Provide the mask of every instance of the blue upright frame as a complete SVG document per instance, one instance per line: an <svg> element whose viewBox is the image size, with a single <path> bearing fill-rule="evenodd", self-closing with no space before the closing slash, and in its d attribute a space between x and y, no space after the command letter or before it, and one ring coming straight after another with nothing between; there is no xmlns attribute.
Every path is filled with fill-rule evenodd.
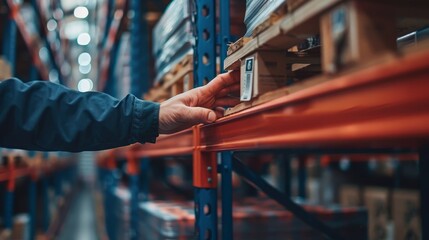
<svg viewBox="0 0 429 240"><path fill-rule="evenodd" d="M30 220L29 229L29 236L30 240L34 240L35 239L36 227L36 203L37 199L36 197L37 187L37 183L35 179L31 179L29 185L29 193L28 204Z"/></svg>
<svg viewBox="0 0 429 240"><path fill-rule="evenodd" d="M4 37L3 42L2 50L5 58L8 62L10 66L12 76L16 75L15 74L16 53L17 27L16 23L12 17L11 11L9 13L8 20L7 20L3 34ZM12 229L13 206L14 192L6 187L4 209L4 225L5 229ZM13 164L13 159L9 159L9 164Z"/></svg>
<svg viewBox="0 0 429 240"><path fill-rule="evenodd" d="M224 71L224 60L225 60L227 56L228 44L230 41L231 36L230 35L230 0L220 0L220 53L220 68L223 73Z"/></svg>
<svg viewBox="0 0 429 240"><path fill-rule="evenodd" d="M15 74L16 53L17 31L17 27L16 23L12 17L11 13L9 13L9 16L7 21L5 25L5 28L3 32L4 39L3 40L3 44L2 48L4 57L6 58L10 66L12 76L16 75Z"/></svg>
<svg viewBox="0 0 429 240"><path fill-rule="evenodd" d="M202 86L216 76L216 30L215 26L216 16L215 0L196 0L195 3L196 14L195 18L196 24L196 48L194 52L194 86L197 87Z"/></svg>
<svg viewBox="0 0 429 240"><path fill-rule="evenodd" d="M140 182L139 186L140 188L140 192L142 195L142 201L148 201L149 199L149 174L148 176L150 166L150 162L149 158L142 158L140 161Z"/></svg>
<svg viewBox="0 0 429 240"><path fill-rule="evenodd" d="M144 92L145 94L148 90L149 84L149 61L150 55L148 38L149 38L148 26L146 21L142 21L142 17L146 14L147 10L146 1L136 0L130 0L130 9L133 9L134 14L131 20L131 27L130 31L131 35L131 59L132 59L130 63L131 67L131 93L136 96L141 97Z"/></svg>
<svg viewBox="0 0 429 240"><path fill-rule="evenodd" d="M13 189L12 191L8 189L6 187L4 207L4 228L7 229L11 230L12 228L13 220L14 197L14 193Z"/></svg>
<svg viewBox="0 0 429 240"><path fill-rule="evenodd" d="M130 229L131 227L130 235L130 239L133 240L137 240L139 237L138 208L139 198L138 200L139 188L139 183L138 174L131 174L133 175L129 175L129 185L131 196L130 218Z"/></svg>
<svg viewBox="0 0 429 240"><path fill-rule="evenodd" d="M233 239L233 214L232 203L233 199L232 178L232 153L228 151L229 152L222 152L221 157L221 162L220 169L217 171L220 172L222 176L221 180L222 208L222 239L226 239L231 240Z"/></svg>
<svg viewBox="0 0 429 240"><path fill-rule="evenodd" d="M421 214L421 218L422 240L429 240L429 205L428 207L429 199L429 179L428 175L429 171L429 147L426 147L420 150L419 155L420 189L421 199L420 197Z"/></svg>
<svg viewBox="0 0 429 240"><path fill-rule="evenodd" d="M196 45L194 53L194 87L202 86L216 76L216 26L215 28L216 15L215 0L196 0L195 5L196 13L195 17L196 25ZM201 188L195 187L195 214L196 218L195 227L196 239L203 240L213 240L217 239L217 188Z"/></svg>

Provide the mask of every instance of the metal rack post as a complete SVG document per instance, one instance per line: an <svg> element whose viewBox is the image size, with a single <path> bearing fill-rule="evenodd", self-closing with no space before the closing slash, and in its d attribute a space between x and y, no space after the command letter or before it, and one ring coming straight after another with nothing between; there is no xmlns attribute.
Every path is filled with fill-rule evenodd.
<svg viewBox="0 0 429 240"><path fill-rule="evenodd" d="M15 182L14 165L14 160L9 157L7 163L8 164L9 178L7 183L5 196L4 215L4 228L7 229L11 230L12 229L13 221L13 211L14 205L13 207L14 199Z"/></svg>
<svg viewBox="0 0 429 240"><path fill-rule="evenodd" d="M63 196L62 187L63 176L62 169L61 171L57 171L55 172L53 177L54 179L54 183L55 193L57 201L56 203L58 203L58 199Z"/></svg>
<svg viewBox="0 0 429 240"><path fill-rule="evenodd" d="M9 7L8 6L9 12L9 14L8 19L5 25L4 34L3 45L2 47L3 53L9 64L11 69L11 73L13 77L15 74L16 51L17 33L17 26L15 20L13 19L12 12L11 12Z"/></svg>
<svg viewBox="0 0 429 240"><path fill-rule="evenodd" d="M420 187L420 191L421 196L420 200L421 212L421 222L422 236L422 240L429 240L429 205L428 207L429 199L429 179L427 174L429 173L429 147L424 149L420 150L419 155Z"/></svg>
<svg viewBox="0 0 429 240"><path fill-rule="evenodd" d="M286 196L291 196L292 192L292 178L291 161L291 157L288 155L281 155L283 159L281 159L282 164L283 168L284 180L284 192Z"/></svg>
<svg viewBox="0 0 429 240"><path fill-rule="evenodd" d="M131 63L130 61L131 69L131 93L136 96L141 97L144 92L145 94L148 90L149 84L149 57L150 59L149 43L148 39L149 35L149 31L148 27L147 22L142 20L145 15L147 11L147 4L145 1L137 0L130 0L130 9L133 9L133 16L131 20L131 27L130 31L131 35Z"/></svg>
<svg viewBox="0 0 429 240"><path fill-rule="evenodd" d="M224 71L224 61L227 56L228 44L230 41L230 0L220 0L220 61L220 68L223 73Z"/></svg>
<svg viewBox="0 0 429 240"><path fill-rule="evenodd" d="M142 195L142 200L144 201L148 201L149 199L149 174L150 163L149 158L142 158L140 161L140 185L139 183L140 188L140 192Z"/></svg>
<svg viewBox="0 0 429 240"><path fill-rule="evenodd" d="M215 153L202 153L200 149L195 149L193 156L193 172L195 192L195 229L196 239L203 240L213 240L217 239L217 162L217 157ZM196 7L195 19L196 25L196 47L194 53L194 87L202 86L208 82L216 76L216 30L215 26L216 14L215 1L209 0L201 0L195 1ZM194 142L199 143L200 139L198 127L194 127Z"/></svg>
<svg viewBox="0 0 429 240"><path fill-rule="evenodd" d="M42 227L44 232L48 231L49 226L50 222L49 211L49 203L48 184L48 176L43 176L41 180L42 190L41 188L42 194L43 213L43 218Z"/></svg>
<svg viewBox="0 0 429 240"><path fill-rule="evenodd" d="M222 208L222 240L233 240L233 216L232 203L233 199L232 180L232 152L222 152L221 159L221 163L219 173L220 171L222 176L221 180Z"/></svg>
<svg viewBox="0 0 429 240"><path fill-rule="evenodd" d="M195 87L203 86L204 84L208 82L216 76L216 30L215 26L216 14L215 1L211 0L201 0L195 1L196 7L195 5L196 13L195 17L196 25L196 48L194 52L194 72L195 79L194 83Z"/></svg>
<svg viewBox="0 0 429 240"><path fill-rule="evenodd" d="M306 162L307 161L306 156L302 157L299 157L298 168L298 196L305 200L306 197L306 183L307 179Z"/></svg>
<svg viewBox="0 0 429 240"><path fill-rule="evenodd" d="M29 193L28 204L30 220L30 227L29 236L30 240L31 240L35 239L36 225L36 203L37 199L36 196L37 186L37 182L36 177L32 176L29 185Z"/></svg>
<svg viewBox="0 0 429 240"><path fill-rule="evenodd" d="M107 161L107 168L104 172L104 180L103 178L104 186L104 205L105 219L105 223L107 234L110 240L111 239L115 239L115 236L116 232L114 215L112 211L111 207L114 203L113 194L113 192L116 186L115 169L115 160L113 156L111 156Z"/></svg>
<svg viewBox="0 0 429 240"><path fill-rule="evenodd" d="M139 166L137 158L134 157L132 153L129 153L127 160L127 170L129 177L129 189L131 194L130 217L130 239L135 240L139 238L138 210L138 206L139 198L138 200L139 188Z"/></svg>
<svg viewBox="0 0 429 240"><path fill-rule="evenodd" d="M118 93L116 90L116 84L117 84L115 76L115 71L116 67L115 67L117 60L119 49L119 41L115 40L113 44L113 46L110 52L110 58L108 72L108 77L107 82L105 86L105 89L100 89L103 91L111 95L117 97Z"/></svg>

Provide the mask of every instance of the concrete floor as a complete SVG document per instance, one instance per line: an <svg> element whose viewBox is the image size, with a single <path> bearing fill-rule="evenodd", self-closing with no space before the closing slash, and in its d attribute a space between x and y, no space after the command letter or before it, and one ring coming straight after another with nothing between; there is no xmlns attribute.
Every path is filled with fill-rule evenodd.
<svg viewBox="0 0 429 240"><path fill-rule="evenodd" d="M74 200L69 211L63 226L58 237L59 240L98 240L95 215L95 210L94 201L90 191L87 187L83 187L81 191L77 195Z"/></svg>

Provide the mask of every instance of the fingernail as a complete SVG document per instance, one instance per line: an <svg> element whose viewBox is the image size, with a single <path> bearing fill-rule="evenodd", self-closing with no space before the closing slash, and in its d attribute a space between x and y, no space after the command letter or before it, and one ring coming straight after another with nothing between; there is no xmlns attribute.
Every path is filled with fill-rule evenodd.
<svg viewBox="0 0 429 240"><path fill-rule="evenodd" d="M214 122L216 119L216 114L213 112L209 112L208 117L208 122Z"/></svg>

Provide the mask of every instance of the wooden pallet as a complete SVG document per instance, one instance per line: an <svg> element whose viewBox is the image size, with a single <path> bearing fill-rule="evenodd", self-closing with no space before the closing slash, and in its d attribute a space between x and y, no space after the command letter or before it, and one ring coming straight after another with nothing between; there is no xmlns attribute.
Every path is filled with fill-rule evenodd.
<svg viewBox="0 0 429 240"><path fill-rule="evenodd" d="M319 83L311 77L318 74L339 74L365 65L369 61L387 55L396 54L396 38L406 31L416 30L422 26L429 26L429 16L423 14L429 12L429 2L424 0L413 0L412 4L402 0L327 0L323 1L314 0L290 2L291 6L285 14L281 15L276 13L268 20L262 24L250 39L237 43L239 47L231 46L232 50L224 63L225 69L232 70L242 68L242 82L245 77L242 62L259 52L273 51L284 52L288 56L283 60L289 63L285 81L291 78L299 80L282 89L258 96L250 102L243 103L236 107L227 111L228 114L277 98L281 93L286 94L312 86L306 79L311 78L310 82ZM296 52L296 45L310 37L320 34L322 44L321 51L307 62L303 62L287 53Z"/></svg>
<svg viewBox="0 0 429 240"><path fill-rule="evenodd" d="M153 101L161 102L169 98L188 90L192 89L194 84L193 77L193 55L186 55L183 59L178 62L168 73L164 75L159 84L158 84L151 89L148 94L146 94L144 98L148 100Z"/></svg>
<svg viewBox="0 0 429 240"><path fill-rule="evenodd" d="M279 89L262 94L248 102L243 102L233 107L226 110L225 115L230 115L244 110L276 99L280 97L298 92L319 84L330 81L334 75L325 73L326 74L320 74ZM403 54L406 54L421 51L421 49L429 49L429 40L424 42L417 47L415 46L408 49L406 53L387 53L370 60L363 64L357 65L344 71L340 73L335 74L336 77L345 76L361 71L363 69L382 63L393 62L398 60L398 58L401 58Z"/></svg>
<svg viewBox="0 0 429 240"><path fill-rule="evenodd" d="M254 30L251 37L243 37L239 39L235 42L230 44L227 53L228 56L232 54L249 42L251 39L255 39L258 35L267 29L272 26L277 22L283 17L289 13L295 11L299 7L309 0L288 0L282 4L274 11L270 15L267 19L258 25Z"/></svg>

